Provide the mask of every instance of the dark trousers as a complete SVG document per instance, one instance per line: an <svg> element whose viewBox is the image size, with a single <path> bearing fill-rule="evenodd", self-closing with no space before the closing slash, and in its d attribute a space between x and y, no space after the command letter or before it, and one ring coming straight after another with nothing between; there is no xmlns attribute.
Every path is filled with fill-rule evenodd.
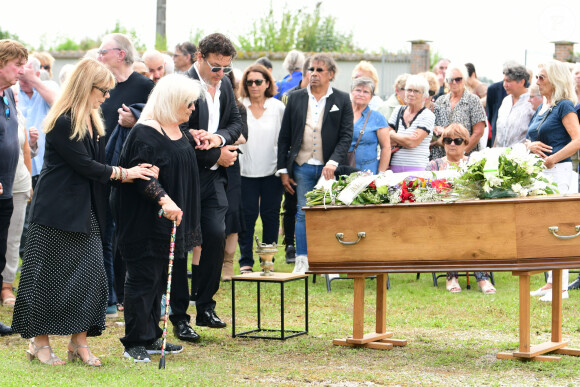
<svg viewBox="0 0 580 387"><path fill-rule="evenodd" d="M241 256L239 260L240 266L254 266L253 249L255 224L259 215L261 219L263 227L262 242L267 244L278 243L279 220L280 208L283 189L280 178L273 175L259 178L252 178L242 177L242 204L245 226L245 230L239 234L239 244Z"/></svg>
<svg viewBox="0 0 580 387"><path fill-rule="evenodd" d="M174 260L172 275L170 303L171 309L170 320L174 325L181 321L190 321L190 316L186 313L189 306L189 286L187 274L187 255L182 259L178 259ZM166 294L166 287L162 293L162 294Z"/></svg>
<svg viewBox="0 0 580 387"><path fill-rule="evenodd" d="M0 283L4 282L3 281L2 272L5 268L6 262L7 240L11 217L13 212L13 202L12 198L8 199L0 199Z"/></svg>
<svg viewBox="0 0 580 387"><path fill-rule="evenodd" d="M23 229L21 237L21 241L20 245L19 252L20 257L24 260L24 253L26 242L27 234L29 226L28 219L29 218L30 202L28 202L26 208L25 220L24 222ZM34 190L38 181L40 175L36 175L31 177L33 191Z"/></svg>
<svg viewBox="0 0 580 387"><path fill-rule="evenodd" d="M225 244L225 216L228 208L226 192L227 179L221 170L211 171L206 169L200 171L201 199L201 226L203 242L198 272L197 281L192 279L192 294L196 295L196 308L198 312L215 308L216 302L212 299L219 289L221 272L223 264Z"/></svg>
<svg viewBox="0 0 580 387"><path fill-rule="evenodd" d="M105 228L102 239L103 255L104 266L106 271L108 287L109 291L108 296L108 306L115 305L117 302L117 296L115 290L114 252L113 241L115 230L115 225L109 206L107 206L106 221Z"/></svg>
<svg viewBox="0 0 580 387"><path fill-rule="evenodd" d="M168 259L148 258L146 259L130 260L126 261L127 272L125 286L125 336L120 340L126 348L142 345L143 346L149 345L162 336L162 330L159 326L161 313L160 308L162 295L166 293L168 266ZM187 285L187 274L185 270L187 260L183 257L175 257L173 270L171 298L180 296L173 292L174 285L184 281ZM188 303L187 291L185 297L187 305ZM181 277L185 276L185 280Z"/></svg>
<svg viewBox="0 0 580 387"><path fill-rule="evenodd" d="M295 236L295 229L297 206L297 198L296 194L293 195L285 191L284 192L284 212L283 217L284 239L285 246L294 245Z"/></svg>

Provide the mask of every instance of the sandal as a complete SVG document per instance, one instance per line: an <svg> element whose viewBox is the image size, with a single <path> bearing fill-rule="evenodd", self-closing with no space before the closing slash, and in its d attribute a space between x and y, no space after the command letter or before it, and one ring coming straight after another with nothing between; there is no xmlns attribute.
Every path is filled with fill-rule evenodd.
<svg viewBox="0 0 580 387"><path fill-rule="evenodd" d="M462 291L462 290L456 278L452 278L452 279L447 281L447 290L452 293L458 293Z"/></svg>
<svg viewBox="0 0 580 387"><path fill-rule="evenodd" d="M89 349L88 345L79 345L72 342L68 344L74 348L71 352L70 348L67 352L69 362L73 362L77 359L79 359L84 363L90 366L97 367L101 366L100 359L94 356ZM88 357L85 361L82 357L77 351L81 348L86 348L88 355Z"/></svg>
<svg viewBox="0 0 580 387"><path fill-rule="evenodd" d="M66 363L56 356L52 349L49 345L37 347L32 338L29 342L33 349L32 352L30 349L26 351L27 360L32 361L36 358L42 363L50 365L63 365ZM42 361L38 356L39 351L44 349L48 349L50 356L48 360Z"/></svg>
<svg viewBox="0 0 580 387"><path fill-rule="evenodd" d="M8 307L14 307L16 299L12 291L13 290L12 286L4 286L6 287L2 287L1 294L2 305Z"/></svg>
<svg viewBox="0 0 580 387"><path fill-rule="evenodd" d="M246 274L253 273L253 270L251 266L242 266L244 267L240 267L240 274Z"/></svg>
<svg viewBox="0 0 580 387"><path fill-rule="evenodd" d="M482 286L478 284L479 287L482 292L487 295L490 294L494 294L496 293L496 289L495 288L489 281L485 281L484 285Z"/></svg>

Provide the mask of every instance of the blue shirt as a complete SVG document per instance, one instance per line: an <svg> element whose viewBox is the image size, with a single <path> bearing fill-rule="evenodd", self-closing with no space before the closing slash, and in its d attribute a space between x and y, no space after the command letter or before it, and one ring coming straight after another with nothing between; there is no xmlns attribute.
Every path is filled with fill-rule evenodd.
<svg viewBox="0 0 580 387"><path fill-rule="evenodd" d="M354 123L353 138L349 151L350 153L354 148L368 114L370 114L366 127L355 153L356 168L363 170L369 170L374 174L378 174L377 146L379 145L377 133L377 130L388 126L387 120L382 114L377 111L372 110L367 106L358 120Z"/></svg>
<svg viewBox="0 0 580 387"><path fill-rule="evenodd" d="M26 119L26 128L35 127L38 131L39 136L37 142L38 148L38 152L36 156L32 158L32 176L40 175L42 168L44 158L45 142L45 134L43 130L43 121L50 109L50 105L43 99L36 89L33 89L33 94L31 98L25 93L21 89L18 96L19 98L18 107L19 109Z"/></svg>
<svg viewBox="0 0 580 387"><path fill-rule="evenodd" d="M276 84L278 88L278 93L273 97L280 100L282 96L286 91L291 89L299 85L302 79L302 71L296 71L291 74L293 75L288 75L278 82Z"/></svg>
<svg viewBox="0 0 580 387"><path fill-rule="evenodd" d="M563 117L570 113L576 113L573 103L569 100L565 99L560 101L553 107L543 114L540 114L543 104L539 106L531 120L526 138L532 141L540 141L547 145L552 146L552 154L556 153L571 142L571 138L562 122ZM567 157L559 162L571 162L571 158ZM538 126L540 130L538 134Z"/></svg>

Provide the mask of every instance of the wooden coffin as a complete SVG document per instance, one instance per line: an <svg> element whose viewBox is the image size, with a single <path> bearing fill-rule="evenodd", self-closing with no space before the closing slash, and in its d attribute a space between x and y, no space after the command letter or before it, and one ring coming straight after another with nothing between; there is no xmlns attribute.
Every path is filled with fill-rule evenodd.
<svg viewBox="0 0 580 387"><path fill-rule="evenodd" d="M519 271L576 268L580 268L580 236L572 237L580 233L580 194L529 197L513 199L467 200L450 203L406 203L392 205L305 207L309 266L309 273L372 273L395 272L474 271ZM359 232L364 234L357 243L345 244L339 242L357 242ZM563 240L555 235L570 237Z"/></svg>

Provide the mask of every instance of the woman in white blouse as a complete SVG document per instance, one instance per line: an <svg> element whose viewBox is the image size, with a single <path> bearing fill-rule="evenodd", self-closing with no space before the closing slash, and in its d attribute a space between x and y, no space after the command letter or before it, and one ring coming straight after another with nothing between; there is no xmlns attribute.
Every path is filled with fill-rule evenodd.
<svg viewBox="0 0 580 387"><path fill-rule="evenodd" d="M258 214L261 218L263 227L262 243L270 244L278 241L279 215L283 189L280 179L274 175L276 170L277 160L277 143L284 110L284 104L273 97L276 93L276 87L271 74L264 66L258 64L247 67L242 78L240 92L240 97L247 110L248 140L245 144L240 145L240 161L242 181L242 203L245 225L245 230L239 236L239 244L241 256L239 260L241 274L252 272L254 263L253 252L254 229Z"/></svg>

